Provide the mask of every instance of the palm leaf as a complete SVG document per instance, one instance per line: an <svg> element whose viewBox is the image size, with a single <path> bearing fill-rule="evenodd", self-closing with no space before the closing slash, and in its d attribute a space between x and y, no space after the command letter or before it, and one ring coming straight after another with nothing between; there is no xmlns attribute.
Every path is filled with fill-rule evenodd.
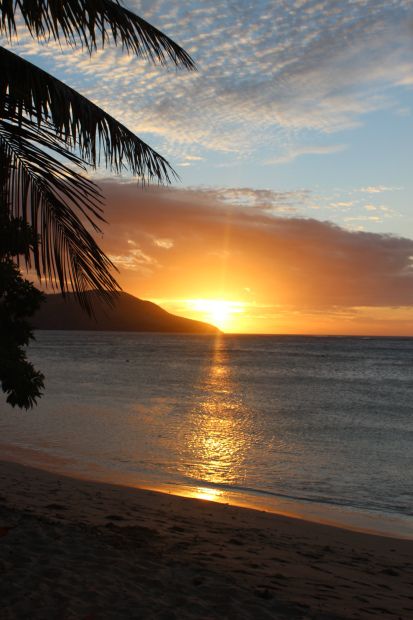
<svg viewBox="0 0 413 620"><path fill-rule="evenodd" d="M79 149L81 157L94 167L101 162L101 156L106 166L118 172L127 166L133 174L145 179L169 183L176 174L164 158L123 125L92 102L62 82L26 60L0 46L0 118L12 118L20 124L26 116L35 120L39 126L45 123L53 126L58 136L69 146L75 146Z"/></svg>
<svg viewBox="0 0 413 620"><path fill-rule="evenodd" d="M71 45L75 45L79 42L91 53L112 39L115 44L132 53L163 65L170 61L177 67L181 66L189 70L195 69L195 65L189 54L167 36L147 22L122 6L116 0L2 0L0 10L0 31L11 39L16 33L16 13L20 13L32 36L36 38L53 39L59 41L64 40Z"/></svg>
<svg viewBox="0 0 413 620"><path fill-rule="evenodd" d="M40 128L30 120L25 121L19 126L0 118L0 156L9 162L9 175L4 187L5 201L9 206L11 217L20 217L33 228L36 238L33 249L34 266L40 278L45 277L55 286L59 286L63 293L73 288L81 305L90 312L90 301L85 292L96 288L109 303L119 287L110 273L113 264L100 249L86 227L87 223L96 231L100 231L96 220L102 220L101 209L102 198L95 184L51 155L48 151L53 151L69 158L72 163L82 166L82 161L76 155L66 152L66 145L55 136L51 130Z"/></svg>

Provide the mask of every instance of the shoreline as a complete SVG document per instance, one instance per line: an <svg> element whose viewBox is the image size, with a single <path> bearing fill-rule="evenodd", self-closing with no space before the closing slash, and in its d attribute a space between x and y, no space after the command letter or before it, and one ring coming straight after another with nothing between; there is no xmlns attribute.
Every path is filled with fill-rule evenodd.
<svg viewBox="0 0 413 620"><path fill-rule="evenodd" d="M1 460L14 462L23 466L38 468L50 473L97 483L118 485L128 489L141 489L181 497L204 500L210 502L294 518L312 523L317 523L351 531L404 540L413 540L413 524L410 519L404 519L402 515L386 515L365 510L357 510L351 507L303 500L300 501L271 494L256 492L245 493L230 489L223 489L217 485L196 481L191 485L180 485L176 483L155 482L151 480L144 480L140 477L132 480L131 475L123 472L101 468L94 464L49 454L33 449L0 443Z"/></svg>
<svg viewBox="0 0 413 620"><path fill-rule="evenodd" d="M100 619L124 618L185 619L223 618L234 619L310 619L331 620L378 617L386 619L407 618L413 614L413 542L351 531L290 517L200 500L73 478L3 460L0 464L0 561L5 577L0 585L5 618L15 620L19 618Z"/></svg>

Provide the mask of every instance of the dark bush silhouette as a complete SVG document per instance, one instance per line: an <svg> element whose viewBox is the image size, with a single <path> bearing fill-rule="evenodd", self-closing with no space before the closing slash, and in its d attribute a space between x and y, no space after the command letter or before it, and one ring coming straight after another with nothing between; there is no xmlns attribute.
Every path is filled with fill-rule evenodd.
<svg viewBox="0 0 413 620"><path fill-rule="evenodd" d="M0 46L0 160L4 169L2 173L1 236L2 240L0 281L1 331L0 353L2 385L12 405L31 406L40 393L43 377L27 362L23 349L32 336L24 317L30 317L41 300L41 294L23 278L12 259L17 257L62 293L72 289L80 305L90 313L92 309L87 291L93 289L109 303L120 288L111 273L113 265L96 243L90 231L100 232L99 225L103 221L102 206L103 198L95 184L79 172L88 165L93 168L102 163L115 172L121 172L125 167L142 180L168 183L175 174L168 162L133 133L103 110L68 86L21 57ZM183 49L163 33L113 0L66 0L62 2L47 2L43 0L18 0L0 3L0 33L10 41L17 37L16 19L20 16L33 38L52 40L86 48L90 54L110 41L131 53L162 65L170 62L176 67L194 69L194 62ZM10 234L18 245L8 241Z"/></svg>

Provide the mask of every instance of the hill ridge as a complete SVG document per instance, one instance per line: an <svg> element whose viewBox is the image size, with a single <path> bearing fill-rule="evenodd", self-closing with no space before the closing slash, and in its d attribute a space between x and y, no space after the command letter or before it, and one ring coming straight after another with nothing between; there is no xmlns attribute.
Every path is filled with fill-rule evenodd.
<svg viewBox="0 0 413 620"><path fill-rule="evenodd" d="M140 299L126 292L120 292L113 308L103 302L96 291L91 290L87 294L94 297L93 303L95 318L89 316L80 307L76 301L73 293L67 293L64 297L60 293L47 295L46 300L33 318L32 323L34 329L57 330L123 331L206 334L216 334L221 331L213 325L171 314L153 302Z"/></svg>

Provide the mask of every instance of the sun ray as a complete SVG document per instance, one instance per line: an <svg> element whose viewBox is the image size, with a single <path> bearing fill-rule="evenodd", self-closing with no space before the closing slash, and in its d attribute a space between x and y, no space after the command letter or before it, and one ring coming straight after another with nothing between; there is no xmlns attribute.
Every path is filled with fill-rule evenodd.
<svg viewBox="0 0 413 620"><path fill-rule="evenodd" d="M231 331L235 329L238 315L244 312L245 305L243 302L218 299L193 299L191 300L187 300L187 304L191 312L195 312L201 320L211 323L220 329L225 331L227 329Z"/></svg>

